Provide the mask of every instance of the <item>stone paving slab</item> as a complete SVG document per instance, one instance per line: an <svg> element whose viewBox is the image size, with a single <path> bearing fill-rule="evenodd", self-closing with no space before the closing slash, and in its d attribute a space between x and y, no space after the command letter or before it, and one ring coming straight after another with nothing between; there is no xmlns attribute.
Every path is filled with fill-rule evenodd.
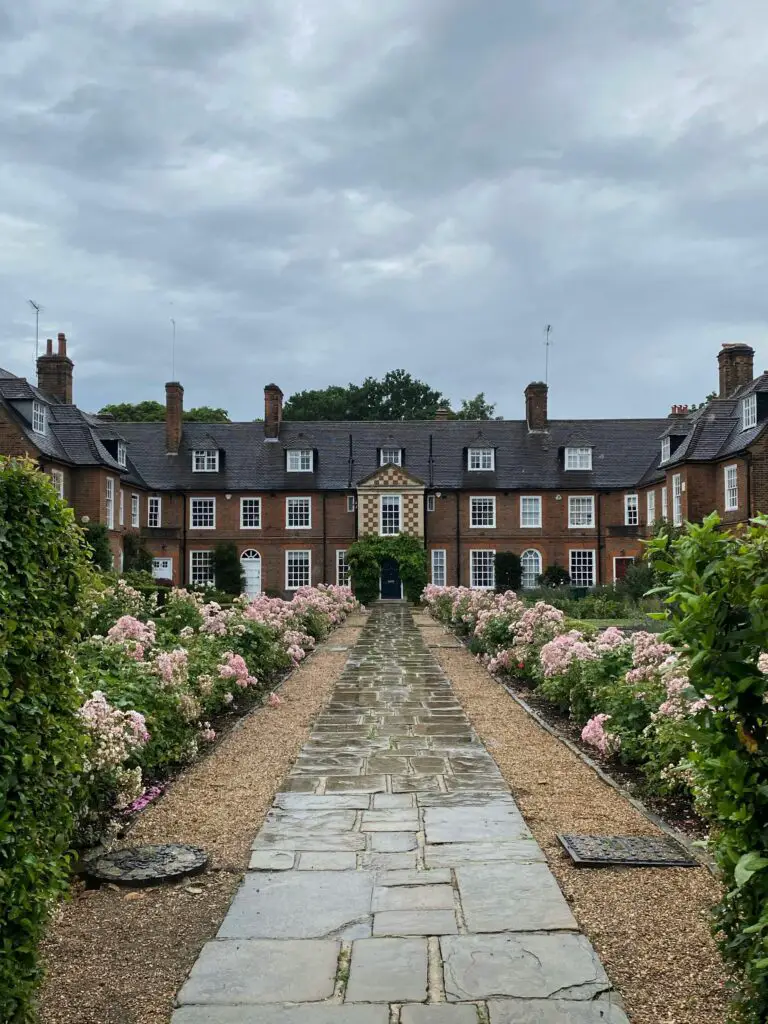
<svg viewBox="0 0 768 1024"><path fill-rule="evenodd" d="M517 1000L493 1000L489 1002L490 1024L629 1024L629 1019L617 1001L601 998L593 1002L588 1003L558 1000L531 1001Z"/></svg>
<svg viewBox="0 0 768 1024"><path fill-rule="evenodd" d="M593 948L581 933L565 900L493 759L474 734L446 679L414 625L407 604L376 605L292 771L283 782L252 849L250 868L214 941L207 944L180 993L173 1024L385 1024L478 1024L629 1024L618 1003L604 1000L611 987Z"/></svg>
<svg viewBox="0 0 768 1024"><path fill-rule="evenodd" d="M316 1001L329 998L333 994L340 943L332 940L300 941L241 940L237 941L212 941L205 945L178 997L179 1004L256 1004L295 1001Z"/></svg>
<svg viewBox="0 0 768 1024"><path fill-rule="evenodd" d="M440 945L444 969L446 997L450 1001L463 1001L505 996L523 999L545 999L553 997L576 1000L590 1000L611 986L590 942L581 934L526 934L508 933L493 935L463 935L440 938Z"/></svg>
<svg viewBox="0 0 768 1024"><path fill-rule="evenodd" d="M386 1002L425 1001L427 993L427 941L422 938L373 938L353 943L349 982L346 993L347 1002Z"/></svg>

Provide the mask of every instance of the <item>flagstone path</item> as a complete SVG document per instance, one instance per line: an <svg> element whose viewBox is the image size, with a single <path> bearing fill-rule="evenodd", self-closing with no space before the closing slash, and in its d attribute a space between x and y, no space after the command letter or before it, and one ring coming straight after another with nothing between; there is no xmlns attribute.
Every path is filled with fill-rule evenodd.
<svg viewBox="0 0 768 1024"><path fill-rule="evenodd" d="M406 604L376 605L323 712L253 844L250 869L215 939L206 945L179 994L173 1024L512 1024L629 1024L594 950L582 933L490 755L476 738L444 675L424 643Z"/></svg>

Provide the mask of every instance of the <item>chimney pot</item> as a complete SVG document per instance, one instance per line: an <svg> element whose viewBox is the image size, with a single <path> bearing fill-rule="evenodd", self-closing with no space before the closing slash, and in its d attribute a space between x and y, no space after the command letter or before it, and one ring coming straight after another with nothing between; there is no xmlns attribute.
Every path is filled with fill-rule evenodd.
<svg viewBox="0 0 768 1024"><path fill-rule="evenodd" d="M265 410L264 423L265 437L275 439L279 437L280 425L282 421L283 394L280 388L273 383L265 386L264 390Z"/></svg>
<svg viewBox="0 0 768 1024"><path fill-rule="evenodd" d="M183 398L184 390L180 382L169 382L165 384L166 396L166 413L165 417L166 437L166 454L178 454L181 440L183 417Z"/></svg>
<svg viewBox="0 0 768 1024"><path fill-rule="evenodd" d="M48 338L46 344L46 356L53 356L53 340L50 338Z"/></svg>
<svg viewBox="0 0 768 1024"><path fill-rule="evenodd" d="M543 382L532 382L525 388L526 412L526 420L529 431L545 431L548 427L548 385Z"/></svg>
<svg viewBox="0 0 768 1024"><path fill-rule="evenodd" d="M66 335L62 332L58 332L58 354L61 356L67 356L67 346Z"/></svg>
<svg viewBox="0 0 768 1024"><path fill-rule="evenodd" d="M719 371L719 398L729 398L737 389L753 380L754 349L745 343L724 343L718 355Z"/></svg>

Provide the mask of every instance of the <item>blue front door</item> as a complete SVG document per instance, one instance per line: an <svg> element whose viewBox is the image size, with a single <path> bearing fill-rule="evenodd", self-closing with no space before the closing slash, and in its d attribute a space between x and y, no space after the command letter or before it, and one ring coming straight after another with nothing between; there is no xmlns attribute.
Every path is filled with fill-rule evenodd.
<svg viewBox="0 0 768 1024"><path fill-rule="evenodd" d="M393 559L386 559L382 561L381 570L381 599L399 599L402 597L401 586L398 563Z"/></svg>

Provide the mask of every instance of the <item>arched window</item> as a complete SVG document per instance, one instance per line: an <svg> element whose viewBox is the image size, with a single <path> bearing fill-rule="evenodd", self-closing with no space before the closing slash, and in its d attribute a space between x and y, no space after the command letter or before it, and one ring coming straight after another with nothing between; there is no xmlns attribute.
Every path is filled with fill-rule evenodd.
<svg viewBox="0 0 768 1024"><path fill-rule="evenodd" d="M261 557L258 551L253 549L249 549L241 553L240 559L245 579L244 592L250 597L257 597L261 592L262 588Z"/></svg>
<svg viewBox="0 0 768 1024"><path fill-rule="evenodd" d="M528 549L522 553L521 557L522 577L522 587L525 589L531 589L538 586L538 578L542 572L542 558L540 553L534 549Z"/></svg>

